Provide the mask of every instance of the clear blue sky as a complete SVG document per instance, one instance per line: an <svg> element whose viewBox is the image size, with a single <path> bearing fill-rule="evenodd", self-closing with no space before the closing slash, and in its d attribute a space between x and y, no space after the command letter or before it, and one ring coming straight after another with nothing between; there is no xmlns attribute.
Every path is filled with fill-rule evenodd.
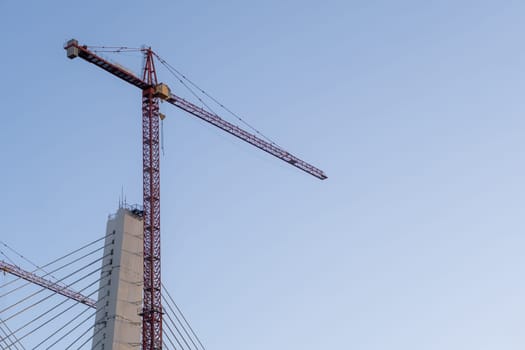
<svg viewBox="0 0 525 350"><path fill-rule="evenodd" d="M165 155L162 159L162 228L163 280L191 320L209 350L258 349L460 350L521 349L525 346L525 263L524 244L525 151L524 130L525 50L523 44L525 5L522 1L261 1L5 1L0 2L2 125L0 129L2 239L41 265L103 234L107 215L115 211L122 185L130 202L141 202L140 92L84 61L67 59L61 45L72 37L87 45L152 46L159 54L284 147L325 170L330 179L321 182L165 104ZM125 55L114 57L136 71L141 65L141 57ZM160 79L182 94L184 88L163 71Z"/></svg>

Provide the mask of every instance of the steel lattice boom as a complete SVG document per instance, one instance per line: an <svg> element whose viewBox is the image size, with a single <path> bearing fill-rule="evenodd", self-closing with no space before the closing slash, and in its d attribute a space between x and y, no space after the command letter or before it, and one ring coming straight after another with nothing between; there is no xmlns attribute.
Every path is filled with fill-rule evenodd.
<svg viewBox="0 0 525 350"><path fill-rule="evenodd" d="M215 115L171 93L168 87L164 84L158 84L153 59L156 54L150 49L141 49L145 56L145 67L141 78L119 65L107 61L85 46L78 45L78 41L71 39L65 46L68 58L80 57L142 90L143 169L144 234L144 297L142 314L143 350L154 350L162 348L162 315L161 292L160 251L160 171L159 148L159 100L161 99L233 135L323 181L327 177L323 171L300 159L274 144L266 141Z"/></svg>
<svg viewBox="0 0 525 350"><path fill-rule="evenodd" d="M78 292L72 290L65 286L55 283L37 275L28 271L26 271L17 266L7 263L4 261L0 261L0 270L13 275L40 286L48 289L54 292L76 301L84 304L92 308L96 308L96 301L89 298L85 296Z"/></svg>
<svg viewBox="0 0 525 350"><path fill-rule="evenodd" d="M304 161L294 156L288 152L275 145L264 140L217 116L171 93L170 96L166 101L183 110L233 135L290 164L322 180L327 178L323 171Z"/></svg>
<svg viewBox="0 0 525 350"><path fill-rule="evenodd" d="M298 168L322 180L327 178L326 174L321 170L291 154L285 150L250 133L233 124L228 122L217 115L209 112L174 94L171 94L166 97L166 101L187 112L208 122L233 135ZM80 57L91 63L96 65L110 73L135 86L143 90L152 86L149 83L122 67L109 62L88 49L88 46L81 46L75 41L69 41L65 48L74 55L69 58Z"/></svg>

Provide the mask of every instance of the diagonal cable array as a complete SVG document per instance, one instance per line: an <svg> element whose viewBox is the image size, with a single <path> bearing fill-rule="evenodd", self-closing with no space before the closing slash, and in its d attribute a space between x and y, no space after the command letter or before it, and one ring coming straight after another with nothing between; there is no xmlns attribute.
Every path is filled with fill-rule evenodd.
<svg viewBox="0 0 525 350"><path fill-rule="evenodd" d="M101 339L93 343L103 328L96 328L97 313L103 309L95 310L97 304L105 303L106 295L101 295L100 281L112 272L107 269L114 249L108 249L111 253L102 256L102 252L109 244L104 245L100 242L108 237L103 237L42 266L37 265L10 247L4 242L0 242L3 247L2 254L11 264L0 261L0 269L11 274L14 267L21 271L26 271L17 267L17 259L30 264L34 270L22 278L9 275L10 279L0 287L0 349L24 350L29 349L102 349ZM163 322L165 327L163 349L172 350L206 350L204 345L167 289L162 284L162 298L164 306ZM98 298L98 301L85 302ZM128 344L137 347L141 344ZM13 256L4 253L9 251ZM32 274L36 280L31 280Z"/></svg>
<svg viewBox="0 0 525 350"><path fill-rule="evenodd" d="M163 325L165 328L164 337L166 340L166 344L170 348L180 350L207 350L189 322L164 285L162 285L162 296L164 313L163 318Z"/></svg>
<svg viewBox="0 0 525 350"><path fill-rule="evenodd" d="M11 334L12 332L8 325L2 320L0 318L0 347L3 349L25 350L25 348L20 344L18 339L13 335Z"/></svg>
<svg viewBox="0 0 525 350"><path fill-rule="evenodd" d="M87 244L42 266L35 264L4 242L0 242L0 270L4 271L5 281L0 286L0 349L24 350L29 349L89 349L94 335L95 318L94 301L98 299L100 280L112 272L107 270L109 258L112 252L103 256L105 236ZM22 266L30 264L31 272ZM106 297L102 296L98 301L100 302Z"/></svg>
<svg viewBox="0 0 525 350"><path fill-rule="evenodd" d="M105 240L106 236L104 236L77 249L42 266L38 266L32 262L29 263L33 266L37 268L31 272L34 273L39 270L45 273L42 277L46 277L50 275L56 280L51 274L56 271L46 272L45 269L76 254L98 243L103 240ZM6 247L17 255L25 260L30 261L5 243L0 241L0 244ZM20 280L20 278L17 278L1 285L0 286L0 290L9 285L15 282ZM76 259L81 259L89 255L99 252L101 248L96 248L96 249L87 254L82 256ZM17 264L0 250L0 254L6 257L8 261L15 265ZM59 270L71 262L70 260L68 263L57 268L56 270ZM0 295L1 297L5 295Z"/></svg>

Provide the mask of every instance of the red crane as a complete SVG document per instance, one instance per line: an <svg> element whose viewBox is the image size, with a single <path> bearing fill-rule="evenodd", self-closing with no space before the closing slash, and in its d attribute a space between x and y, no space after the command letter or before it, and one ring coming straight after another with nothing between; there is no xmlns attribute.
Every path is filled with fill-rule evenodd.
<svg viewBox="0 0 525 350"><path fill-rule="evenodd" d="M144 242L144 282L142 320L142 350L156 350L162 348L162 324L160 242L160 168L159 145L159 100L163 100L211 124L296 167L309 174L322 180L327 178L323 171L296 157L272 143L266 141L221 118L217 115L171 93L169 88L166 84L158 83L154 62L154 57L159 57L149 48L142 49L145 57L145 63L142 78L119 65L109 62L101 57L87 46L78 44L77 40L71 39L65 46L67 57L71 59L79 57L101 68L115 76L137 87L142 90L143 170Z"/></svg>

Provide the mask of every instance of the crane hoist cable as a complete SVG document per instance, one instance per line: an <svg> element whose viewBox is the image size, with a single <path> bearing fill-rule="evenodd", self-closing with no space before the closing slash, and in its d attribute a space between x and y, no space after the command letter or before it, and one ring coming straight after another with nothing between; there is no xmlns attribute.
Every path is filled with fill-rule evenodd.
<svg viewBox="0 0 525 350"><path fill-rule="evenodd" d="M193 92L187 85L181 81L181 78L188 82L191 85L227 112L233 116L250 129L254 132L262 137L272 144L280 147L277 143L261 132L250 124L243 118L222 103L191 80L184 74L182 73L157 54L154 53L155 57L159 60L159 62L167 68L169 72L173 74L186 88L192 92L192 94L202 102L202 100L197 96ZM205 104L211 112L217 115L210 107Z"/></svg>

